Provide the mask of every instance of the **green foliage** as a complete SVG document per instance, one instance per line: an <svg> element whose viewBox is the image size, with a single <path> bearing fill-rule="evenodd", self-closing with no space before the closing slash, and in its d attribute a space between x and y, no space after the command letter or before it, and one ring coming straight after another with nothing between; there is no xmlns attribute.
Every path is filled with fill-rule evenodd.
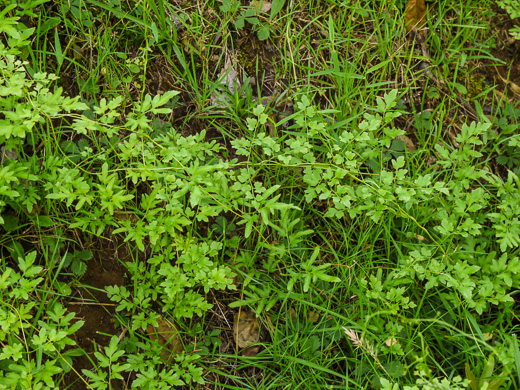
<svg viewBox="0 0 520 390"><path fill-rule="evenodd" d="M493 390L497 389L506 382L506 371L495 377L493 372L494 370L495 360L491 354L488 359L485 363L485 365L479 378L475 374L471 369L468 363L466 363L466 377L469 382L469 386L471 390L477 390L486 389Z"/></svg>
<svg viewBox="0 0 520 390"><path fill-rule="evenodd" d="M133 285L105 286L108 296L116 305L116 319L126 329L123 337L114 336L90 356L94 368L80 373L90 388L110 388L112 381L133 376L132 388L166 389L204 383L206 361L227 358L219 330L207 331L205 321L216 300L230 308L248 307L264 320L273 342L262 340L262 370L281 360L291 374L303 366L312 371L311 379L357 381L366 387L418 389L499 387L518 363L517 341L512 332L513 292L520 287L520 201L518 112L506 105L502 117L463 124L451 143L435 135L413 153L402 146L405 90L380 90L386 83L369 84L373 71L385 67L385 60L360 77L339 61L338 49L354 53L348 41L335 41L333 6L329 10L329 40L337 46L330 51L332 68L317 73L338 92L335 108L324 109L317 103L333 95L297 90L291 112L275 122L272 108L248 100L250 111L226 113L232 119L222 139L209 138L214 129L189 132L168 123L180 92L171 90L153 97L140 90L129 99L103 96L91 102L65 96L56 75L33 70L26 61L33 32L9 14L29 15L34 4L16 6L10 3L0 14L0 32L7 47L0 43L0 222L4 231L0 284L0 389L58 388L60 378L74 366L74 357L84 352L74 348L74 334L83 324L59 301L72 293L65 277L77 284L91 262L94 250L69 251L64 243L73 236L90 243L118 236L138 256L123 264ZM130 15L117 0L96 4L103 12L97 13L78 0L60 6L70 31L90 29L103 21L105 11L144 27L158 44L173 23L155 3L137 4ZM269 17L254 6L225 0L219 9L238 31L250 24L261 40L269 37L285 1L272 1ZM165 315L192 339L167 361L161 355L164 348L147 335ZM152 48L142 46L134 59L117 51L127 69L123 83L134 80L128 72L142 75L143 90ZM475 342L486 358L478 379L468 367L466 382L461 379L460 355L476 356ZM435 117L428 111L416 116L417 138L436 131ZM66 51L56 31L54 42L58 70L65 63ZM25 231L39 238L33 252L23 250ZM367 90L351 96L352 80L367 80ZM188 75L189 66L177 47L170 47ZM39 28L40 38L57 26L51 19ZM356 18L376 17L364 7L355 11ZM305 317L289 311L297 303L306 310ZM496 357L501 379L491 377ZM395 26L388 16L381 16L386 29ZM239 368L248 357L232 355ZM504 171L490 170L494 158ZM148 24L147 13L155 13L156 21ZM353 15L344 14L340 21L353 21ZM317 380L308 387L326 387ZM96 80L84 81L97 90ZM201 66L193 53L193 68ZM341 331L347 324L358 331ZM374 62L373 57L355 66ZM494 331L493 343L486 339ZM346 367L346 376L337 368Z"/></svg>
<svg viewBox="0 0 520 390"><path fill-rule="evenodd" d="M51 128L58 121L81 137L105 137L109 139L124 131L131 133L127 139L117 142L117 161L111 153L112 144L99 148L96 154L84 153L77 159L52 154L38 164L33 163L41 156L20 154L2 165L0 181L0 215L4 215L8 207L28 214L38 212L38 227L55 225L47 214L57 211L70 215L61 221L68 227L80 229L88 234L101 235L107 226L117 227L113 234L124 234L126 240L134 243L143 251L146 240L153 247L147 270L137 265L135 278L143 281L133 299L125 288L109 287L108 292L119 305L117 309L133 313L132 329L146 329L151 303L150 297L154 297L175 318L200 316L211 307L204 295L211 289L233 288L231 269L216 262L222 243L201 241L184 235L197 220L205 222L226 208L214 205L211 194L221 193L221 187L228 185L219 178L229 167L229 163L217 163L214 155L220 148L214 143L203 143L204 133L186 139L173 131L150 137L152 116L166 114L172 110L163 107L178 93L172 90L153 98L146 94L141 103L136 103L124 122L119 121L122 98L100 101L99 105L90 107L76 98L63 97L61 88L52 89L51 85L57 78L53 74L36 73L29 79L26 64L0 45L0 103L2 118L2 139L7 148L19 152L25 148L35 150L41 136L40 129ZM82 325L81 321L70 323L74 313L64 315L66 311L59 304L46 314L56 319L56 323L40 321L28 345L40 351L36 362L30 358L30 350L15 336L21 328L29 328L32 315L27 314L35 304L31 299L33 292L43 281L43 267L35 265L36 251L25 257L18 258L19 274L7 267L2 275L4 302L12 301L2 307L2 340L8 340L10 347L3 352L3 359L12 359L13 363L4 365L7 370L0 383L11 388L55 388L52 377L66 370L58 363L67 356L59 351L75 343L68 337ZM97 370L83 372L92 388L106 388L112 379L121 379L121 372L133 370L139 372L137 383L144 382L153 366L118 362L125 351L119 348L117 336L103 352L96 352ZM178 364L160 374L172 377L166 383L173 385L193 381L202 383L201 371L192 363L198 355L177 357ZM92 259L92 251L66 253L59 263L58 272L70 266L76 277L85 273L87 259ZM129 189L127 176L131 183L145 185L149 190L136 203L136 190ZM41 364L42 352L54 359L45 361L46 371L39 368L37 376L25 374ZM131 208L141 219L120 219L121 211ZM141 343L141 348L154 351L149 341ZM116 166L125 166L125 175L121 175ZM91 173L84 168L88 165L98 168ZM79 112L91 110L89 117ZM42 204L40 200L49 200L48 205ZM126 355L126 360L132 361L131 355Z"/></svg>
<svg viewBox="0 0 520 390"><path fill-rule="evenodd" d="M288 270L291 277L287 285L287 289L289 292L293 291L294 284L298 281L303 281L303 292L308 292L312 282L314 286L319 279L326 282L340 282L339 278L328 275L328 274L324 271L332 265L327 263L316 266L314 264L319 254L319 247L317 247L309 259L301 264L301 268L302 272L297 273L290 269Z"/></svg>
<svg viewBox="0 0 520 390"><path fill-rule="evenodd" d="M32 81L26 78L25 64L12 55L4 47L0 46L2 81L0 93L2 97L2 112L4 118L1 122L0 142L6 142L9 149L13 148L18 138L24 138L31 133L35 125L44 121L57 118L76 110L84 110L88 107L79 101L79 97L71 98L62 96L63 88L58 88L52 93L49 88L49 84L58 78L54 75L48 75L44 73L34 73Z"/></svg>
<svg viewBox="0 0 520 390"><path fill-rule="evenodd" d="M270 36L270 24L272 19L278 14L279 14L284 5L285 0L275 0L271 2L258 1L257 3L246 6L242 6L239 1L233 0L223 0L220 10L231 18L236 29L241 30L245 27L246 22L252 26L260 41L267 40ZM266 16L265 13L269 11L264 12L261 7L265 4L270 5L270 15L269 20L265 20Z"/></svg>
<svg viewBox="0 0 520 390"><path fill-rule="evenodd" d="M440 378L428 378L424 372L417 372L418 379L417 380L416 385L403 387L404 390L432 390L436 389L455 390L459 390L466 389L468 384L468 383L465 379L464 382L460 376L454 377L451 381L446 378L438 379ZM400 386L397 384L393 384L386 379L381 377L381 388L384 390L399 390Z"/></svg>
<svg viewBox="0 0 520 390"><path fill-rule="evenodd" d="M0 283L0 300L2 304L0 308L0 341L7 347L2 349L0 356L2 367L0 371L0 388L11 389L26 389L31 388L52 389L56 388L55 376L63 372L67 372L71 369L72 358L76 351L72 349L64 350L68 346L73 346L77 343L69 337L83 325L83 321L73 321L75 312L67 313L66 309L60 304L49 305L45 312L35 316L35 310L38 306L39 300L38 295L34 293L41 288L44 272L43 267L36 265L36 252L31 252L25 256L17 258L18 273L12 268L2 265ZM36 319L42 314L46 316L46 321ZM27 338L19 338L20 332L26 334Z"/></svg>
<svg viewBox="0 0 520 390"><path fill-rule="evenodd" d="M7 5L4 1L5 8L0 13L0 33L7 35L7 50L1 41L0 44L0 49L4 53L2 56L7 55L14 56L22 53L21 49L29 44L29 40L28 40L34 31L34 28L27 28L19 23L19 16L13 17L6 17L9 13L14 11L21 15L35 16L31 9L37 4L46 2L48 0L37 0L35 1L30 1L22 4L17 2L7 1ZM7 95L6 90L2 89L3 93L1 96ZM7 57L13 62L14 57ZM13 70L17 65L12 64ZM15 79L15 89L17 83Z"/></svg>
<svg viewBox="0 0 520 390"><path fill-rule="evenodd" d="M78 251L80 252L67 253L63 258L61 266L64 267L70 267L73 273L77 276L81 276L85 273L87 266L86 261L91 260L93 255L91 251Z"/></svg>
<svg viewBox="0 0 520 390"><path fill-rule="evenodd" d="M428 236L421 244L406 243L391 262L388 272L378 269L376 276L368 273L360 282L364 305L372 313L384 312L385 316L374 315L371 326L388 339L407 332L405 327L397 321L388 319L385 315L414 317L421 306L438 306L439 298L449 310L471 309L481 315L491 310L490 306L509 307L513 302L511 294L520 284L517 252L520 236L518 226L519 177L510 171L506 182L486 168L477 166L485 151L495 147L491 140L485 140L492 124L484 122L465 124L456 138L457 148L451 148L444 144L436 146L438 167L443 167L437 174L413 172L408 169L410 161L404 156L393 157L392 140L403 133L390 125L401 113L394 109L398 95L395 90L376 100L377 107L370 112L366 112L358 126L348 128L337 134L329 130L332 120L327 117L329 113L312 106L305 94L297 104L298 109L292 117L294 123L292 137L269 137L263 130L263 108L256 111L257 118L247 121L250 134L232 141L237 153L254 161L251 168L241 170L236 179L246 184L250 170L269 172L272 176L284 176L289 169L301 173L294 176L294 186L308 205L326 201L325 219L341 221L365 218L369 223L405 226ZM291 293L301 282L300 294L312 294L310 287L319 285L318 281L339 282L338 278L322 272L331 268L328 263L313 264L318 252L318 247L311 258L299 262L300 271L287 266L287 288ZM284 299L284 295L276 292L266 285L265 276L254 274L244 282L246 298L229 306L251 305L259 312L270 309ZM287 246L270 246L273 255L263 267L269 272L274 272L289 259L294 259L295 253ZM281 225L261 216L272 229L275 241L281 242L289 233L280 229ZM379 353L392 359L404 354L399 345L380 348ZM450 386L444 379L431 382L421 380L419 388L431 386ZM258 221L246 218L244 223L254 225ZM412 297L422 297L420 306ZM246 225L245 235L252 234Z"/></svg>
<svg viewBox="0 0 520 390"><path fill-rule="evenodd" d="M500 7L507 11L511 18L514 19L520 17L520 1L516 0L501 0L496 2ZM510 30L510 34L517 39L520 39L520 27L516 26Z"/></svg>

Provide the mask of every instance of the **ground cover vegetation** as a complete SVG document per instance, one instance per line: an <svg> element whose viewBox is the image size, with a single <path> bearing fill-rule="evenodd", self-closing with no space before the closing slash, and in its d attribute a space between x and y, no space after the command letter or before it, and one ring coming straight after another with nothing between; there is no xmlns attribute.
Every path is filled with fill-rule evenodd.
<svg viewBox="0 0 520 390"><path fill-rule="evenodd" d="M517 1L466 0L460 1L344 0L236 1L2 0L0 10L0 389L465 389L517 389L520 385L519 319L520 246L520 69Z"/></svg>

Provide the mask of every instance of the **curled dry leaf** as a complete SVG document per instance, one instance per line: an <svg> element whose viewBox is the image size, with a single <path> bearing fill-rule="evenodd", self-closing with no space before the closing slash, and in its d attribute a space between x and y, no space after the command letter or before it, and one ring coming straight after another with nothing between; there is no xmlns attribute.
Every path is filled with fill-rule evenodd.
<svg viewBox="0 0 520 390"><path fill-rule="evenodd" d="M233 329L234 339L238 348L246 348L259 341L259 326L254 313L241 311L235 315ZM244 356L253 356L258 353L259 347L253 347L243 353Z"/></svg>
<svg viewBox="0 0 520 390"><path fill-rule="evenodd" d="M170 321L161 317L157 319L158 327L148 325L146 331L152 341L159 344L163 347L161 355L164 359L169 360L173 354L180 354L184 349L179 332L175 325Z"/></svg>
<svg viewBox="0 0 520 390"><path fill-rule="evenodd" d="M404 18L406 31L409 32L415 29L420 28L425 24L427 12L426 5L424 0L408 0L407 4Z"/></svg>

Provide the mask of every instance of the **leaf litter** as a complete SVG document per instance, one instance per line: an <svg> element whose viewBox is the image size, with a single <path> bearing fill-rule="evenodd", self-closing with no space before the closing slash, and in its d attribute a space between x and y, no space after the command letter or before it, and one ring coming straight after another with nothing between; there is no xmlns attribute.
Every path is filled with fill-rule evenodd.
<svg viewBox="0 0 520 390"><path fill-rule="evenodd" d="M159 344L162 348L161 353L161 357L167 361L171 361L173 357L173 354L181 354L184 348L180 334L175 324L171 320L160 317L156 320L159 326L148 325L146 331L152 341Z"/></svg>
<svg viewBox="0 0 520 390"><path fill-rule="evenodd" d="M251 7L255 8L258 12L268 13L271 9L271 4L270 2L260 1L256 1L256 0L251 3Z"/></svg>
<svg viewBox="0 0 520 390"><path fill-rule="evenodd" d="M219 76L218 83L224 87L228 90L230 94L234 95L236 91L239 91L241 87L241 83L238 76L239 75L235 68L231 59L231 56L227 56L225 64L223 69ZM225 92L216 91L212 94L211 99L211 104L216 105L222 108L229 106L231 104L229 98Z"/></svg>
<svg viewBox="0 0 520 390"><path fill-rule="evenodd" d="M234 339L236 346L241 349L247 348L242 352L242 356L247 356L251 357L256 355L261 347L252 345L258 343L260 334L259 326L254 312L239 311L234 317L233 331Z"/></svg>
<svg viewBox="0 0 520 390"><path fill-rule="evenodd" d="M405 22L405 27L408 32L418 29L422 28L426 22L427 12L426 4L424 0L409 0L407 4L404 18Z"/></svg>

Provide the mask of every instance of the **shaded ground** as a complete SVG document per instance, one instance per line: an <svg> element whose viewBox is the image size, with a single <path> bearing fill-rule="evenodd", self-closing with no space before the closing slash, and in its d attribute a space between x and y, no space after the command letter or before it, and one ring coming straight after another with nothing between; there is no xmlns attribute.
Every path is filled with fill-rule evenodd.
<svg viewBox="0 0 520 390"><path fill-rule="evenodd" d="M68 310L76 313L75 319L85 321L83 326L73 335L78 347L84 350L86 355L75 358L74 369L82 376L81 369L91 370L93 366L90 359L96 360L93 356L94 352L100 351L108 344L113 335L121 336L122 329L117 327L115 321L115 305L106 295L105 286L120 286L125 284L125 269L120 261L128 261L130 257L125 247L117 249L116 245L117 239L111 242L104 240L100 240L96 243L102 247L94 252L94 257L88 264L87 270L81 279L80 284L73 287L73 294L70 301L66 306ZM78 376L74 371L70 371L65 377L62 387L72 390L81 390L89 388ZM126 388L122 381L113 381L112 388L116 390Z"/></svg>
<svg viewBox="0 0 520 390"><path fill-rule="evenodd" d="M496 9L497 15L493 21L492 25L496 30L496 39L497 45L492 54L498 59L504 62L504 65L494 66L497 76L495 79L501 87L500 90L504 90L506 85L512 93L511 98L519 99L520 95L520 42L514 38L509 34L509 30L518 24L518 20L511 20L509 16L502 9Z"/></svg>

